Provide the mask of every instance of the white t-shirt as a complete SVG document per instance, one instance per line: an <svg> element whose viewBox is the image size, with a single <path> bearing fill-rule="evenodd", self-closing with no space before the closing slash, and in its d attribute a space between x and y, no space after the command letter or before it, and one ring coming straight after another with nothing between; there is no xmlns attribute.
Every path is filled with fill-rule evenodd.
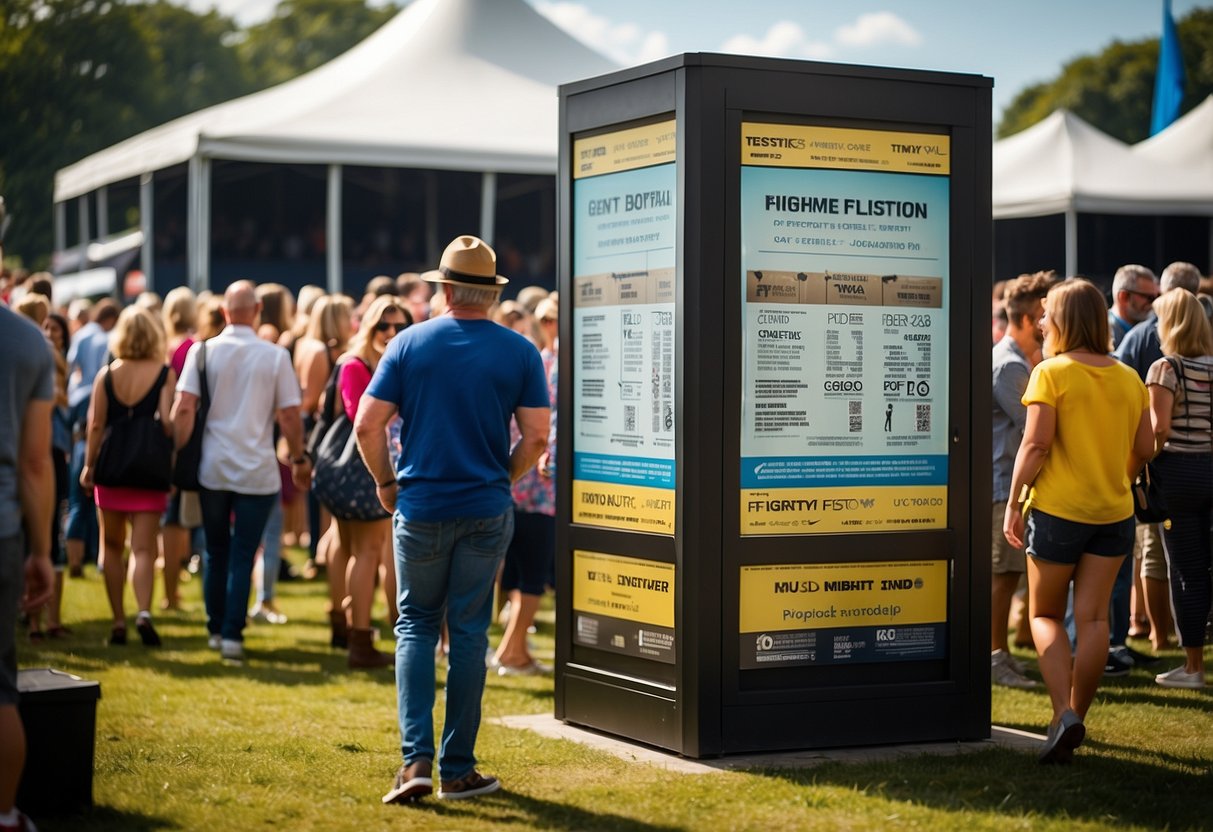
<svg viewBox="0 0 1213 832"><path fill-rule="evenodd" d="M250 326L228 325L220 335L206 342L206 371L211 400L202 445L199 481L206 489L253 495L275 494L280 490L280 479L273 441L273 429L277 410L301 404L300 388L287 350L258 338ZM201 344L195 343L188 352L177 390L199 396L202 392L195 359Z"/></svg>

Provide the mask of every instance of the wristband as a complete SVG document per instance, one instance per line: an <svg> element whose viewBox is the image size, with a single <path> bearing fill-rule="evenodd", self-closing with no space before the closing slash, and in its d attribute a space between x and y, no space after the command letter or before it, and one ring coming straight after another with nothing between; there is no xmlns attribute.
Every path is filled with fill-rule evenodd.
<svg viewBox="0 0 1213 832"><path fill-rule="evenodd" d="M384 488L393 486L397 485L396 479L391 479L385 482L378 483L378 488Z"/></svg>

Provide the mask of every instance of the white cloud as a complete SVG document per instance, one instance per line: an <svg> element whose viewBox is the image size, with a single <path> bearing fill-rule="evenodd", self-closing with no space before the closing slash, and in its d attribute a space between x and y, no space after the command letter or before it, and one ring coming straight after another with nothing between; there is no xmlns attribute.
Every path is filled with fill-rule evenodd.
<svg viewBox="0 0 1213 832"><path fill-rule="evenodd" d="M912 26L892 12L884 11L880 12L862 14L854 23L840 27L835 33L835 40L842 45L856 47L867 47L888 44L919 46L923 39Z"/></svg>
<svg viewBox="0 0 1213 832"><path fill-rule="evenodd" d="M659 31L646 31L632 22L615 23L604 17L595 14L582 4L573 2L553 2L549 0L540 0L535 5L536 9L560 27L589 45L624 65L632 65L658 59L670 55L668 35Z"/></svg>
<svg viewBox="0 0 1213 832"><path fill-rule="evenodd" d="M923 39L912 26L892 12L863 13L854 22L837 28L829 40L811 39L800 25L792 21L780 21L771 26L763 37L755 38L747 34L738 34L727 40L721 48L723 52L796 58L827 59L836 57L844 50L887 44L919 46Z"/></svg>

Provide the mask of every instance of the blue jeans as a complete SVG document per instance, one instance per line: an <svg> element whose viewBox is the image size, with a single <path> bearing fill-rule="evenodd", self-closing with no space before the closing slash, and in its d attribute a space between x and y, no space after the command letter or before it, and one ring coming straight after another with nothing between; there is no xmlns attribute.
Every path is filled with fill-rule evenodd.
<svg viewBox="0 0 1213 832"><path fill-rule="evenodd" d="M284 515L281 500L276 500L269 514L262 540L262 585L258 595L258 603L273 602L275 595L275 588L281 561L281 544Z"/></svg>
<svg viewBox="0 0 1213 832"><path fill-rule="evenodd" d="M69 463L68 490L68 510L66 522L65 540L81 540L84 544L84 562L96 564L98 558L99 536L99 526L92 492L87 492L80 486L79 478L84 465L86 446L84 440L74 443Z"/></svg>
<svg viewBox="0 0 1213 832"><path fill-rule="evenodd" d="M495 576L513 534L513 507L498 516L431 522L408 521L396 512L393 519L399 614L395 629L398 711L404 763L436 757L432 714L435 698L435 650L445 613L450 636L450 651L446 693L446 710L439 765L442 780L456 780L470 773L476 765L474 749L479 726L486 669L485 664Z"/></svg>
<svg viewBox="0 0 1213 832"><path fill-rule="evenodd" d="M203 587L208 634L220 634L224 640L241 641L246 618L254 559L270 513L279 495L246 495L228 491L213 491L204 489L199 493L206 539L205 568Z"/></svg>

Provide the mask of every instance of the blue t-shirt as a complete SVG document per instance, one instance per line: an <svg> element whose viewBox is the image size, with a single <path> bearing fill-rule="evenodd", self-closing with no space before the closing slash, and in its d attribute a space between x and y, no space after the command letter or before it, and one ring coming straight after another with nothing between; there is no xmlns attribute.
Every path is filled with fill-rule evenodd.
<svg viewBox="0 0 1213 832"><path fill-rule="evenodd" d="M465 320L444 316L408 328L390 343L366 391L370 396L396 405L402 418L401 451L395 470L400 489L396 508L409 520L432 522L460 518L491 517L505 512L511 505L509 466L510 442L509 419L518 407L549 407L549 399L539 350L522 336L487 319Z"/></svg>

